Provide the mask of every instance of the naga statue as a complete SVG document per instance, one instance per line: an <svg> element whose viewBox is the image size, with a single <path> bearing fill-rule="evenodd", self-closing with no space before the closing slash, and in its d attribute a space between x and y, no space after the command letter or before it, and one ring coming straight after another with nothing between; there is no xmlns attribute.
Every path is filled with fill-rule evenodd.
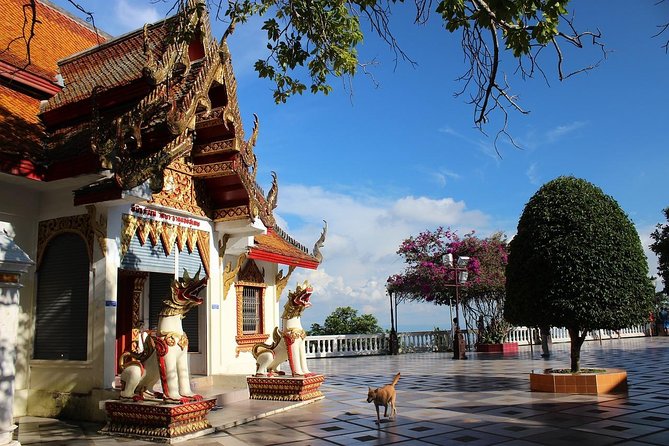
<svg viewBox="0 0 669 446"><path fill-rule="evenodd" d="M306 280L302 285L298 284L296 290L288 293L288 300L281 315L283 331L276 327L273 333L273 341L272 345L261 343L254 345L252 352L257 364L256 376L272 376L275 372L280 375L286 374L277 370L278 366L285 361L288 360L292 376L313 376L307 366L305 344L306 333L301 324L301 316L305 309L311 306L310 299L312 288Z"/></svg>
<svg viewBox="0 0 669 446"><path fill-rule="evenodd" d="M163 306L159 314L157 331L142 332L143 350L140 354L128 350L120 356L119 363L121 370L121 399L144 400L146 396L157 398L169 403L184 403L203 400L202 396L193 393L190 386L190 378L188 360L188 338L182 327L182 319L189 310L203 303L203 299L197 296L206 285L208 277L199 278L200 269L193 279L185 270L183 279L173 281L171 288L171 295L163 301ZM162 386L162 395L151 390L159 378Z"/></svg>

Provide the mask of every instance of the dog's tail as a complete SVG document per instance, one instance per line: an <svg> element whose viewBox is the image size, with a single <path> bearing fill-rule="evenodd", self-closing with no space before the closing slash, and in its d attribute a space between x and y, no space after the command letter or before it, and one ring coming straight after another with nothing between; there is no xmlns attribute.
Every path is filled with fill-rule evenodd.
<svg viewBox="0 0 669 446"><path fill-rule="evenodd" d="M395 376L393 380L391 385L394 386L396 385L400 378L400 373L398 372Z"/></svg>

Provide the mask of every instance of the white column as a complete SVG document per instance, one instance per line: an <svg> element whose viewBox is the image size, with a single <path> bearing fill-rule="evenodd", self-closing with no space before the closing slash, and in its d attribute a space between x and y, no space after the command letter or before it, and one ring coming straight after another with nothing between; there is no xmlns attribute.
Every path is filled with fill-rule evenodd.
<svg viewBox="0 0 669 446"><path fill-rule="evenodd" d="M107 209L107 221L106 256L102 256L96 266L96 292L95 301L104 301L104 313L103 378L104 388L112 388L116 374L116 331L117 309L117 284L118 270L120 263L120 237L122 230L122 214L128 210L127 206L122 206Z"/></svg>
<svg viewBox="0 0 669 446"><path fill-rule="evenodd" d="M19 305L20 276L27 271L29 266L33 264L32 260L10 239L4 233L0 235L0 445L10 445L15 446L20 443L12 440L13 433L17 426L13 422L13 408L14 396L16 351L18 331Z"/></svg>

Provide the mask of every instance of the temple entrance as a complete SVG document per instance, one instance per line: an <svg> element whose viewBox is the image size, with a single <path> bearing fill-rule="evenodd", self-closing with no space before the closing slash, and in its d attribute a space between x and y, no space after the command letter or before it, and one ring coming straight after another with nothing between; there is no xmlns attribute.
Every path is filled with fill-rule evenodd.
<svg viewBox="0 0 669 446"><path fill-rule="evenodd" d="M174 275L170 273L147 272L119 270L118 283L116 336L116 355L118 368L118 359L123 352L132 349L137 350L139 343L139 330L157 330L158 320L163 300L171 294L171 284L174 279ZM189 359L191 374L205 374L204 347L201 341L204 337L200 321L204 319L204 304L188 312L182 322L184 331L187 335L189 340ZM206 289L201 292L206 295Z"/></svg>
<svg viewBox="0 0 669 446"><path fill-rule="evenodd" d="M142 320L140 311L144 290L145 283L149 273L137 271L119 270L117 286L117 310L116 333L116 361L117 373L120 373L118 359L123 352L137 349L137 344L133 345L133 340L136 344L139 340L138 331L133 332L133 328L138 330L142 328Z"/></svg>

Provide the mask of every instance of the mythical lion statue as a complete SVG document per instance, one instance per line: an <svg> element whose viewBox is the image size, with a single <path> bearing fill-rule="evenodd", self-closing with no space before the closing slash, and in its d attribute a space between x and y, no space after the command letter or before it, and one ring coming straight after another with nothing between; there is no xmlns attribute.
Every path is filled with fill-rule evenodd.
<svg viewBox="0 0 669 446"><path fill-rule="evenodd" d="M273 341L272 345L261 343L254 345L252 352L257 364L256 376L271 376L275 373L285 374L276 370L280 364L288 360L292 376L309 376L314 375L308 370L306 358L305 343L306 333L301 324L301 315L305 309L311 306L310 299L312 288L306 280L302 285L298 284L295 291L289 292L288 299L281 317L283 330L276 327L273 333Z"/></svg>
<svg viewBox="0 0 669 446"><path fill-rule="evenodd" d="M170 296L164 300L159 317L157 330L144 332L140 339L146 339L143 343L143 350L140 354L127 350L119 359L121 374L121 399L144 400L145 396L161 398L166 402L183 403L202 400L202 396L193 393L190 386L190 377L188 361L188 339L182 327L182 319L190 309L199 305L204 301L197 295L206 285L208 277L199 278L199 269L194 278L190 278L186 270L182 279L173 281ZM154 394L151 390L159 378L162 386L162 395Z"/></svg>

